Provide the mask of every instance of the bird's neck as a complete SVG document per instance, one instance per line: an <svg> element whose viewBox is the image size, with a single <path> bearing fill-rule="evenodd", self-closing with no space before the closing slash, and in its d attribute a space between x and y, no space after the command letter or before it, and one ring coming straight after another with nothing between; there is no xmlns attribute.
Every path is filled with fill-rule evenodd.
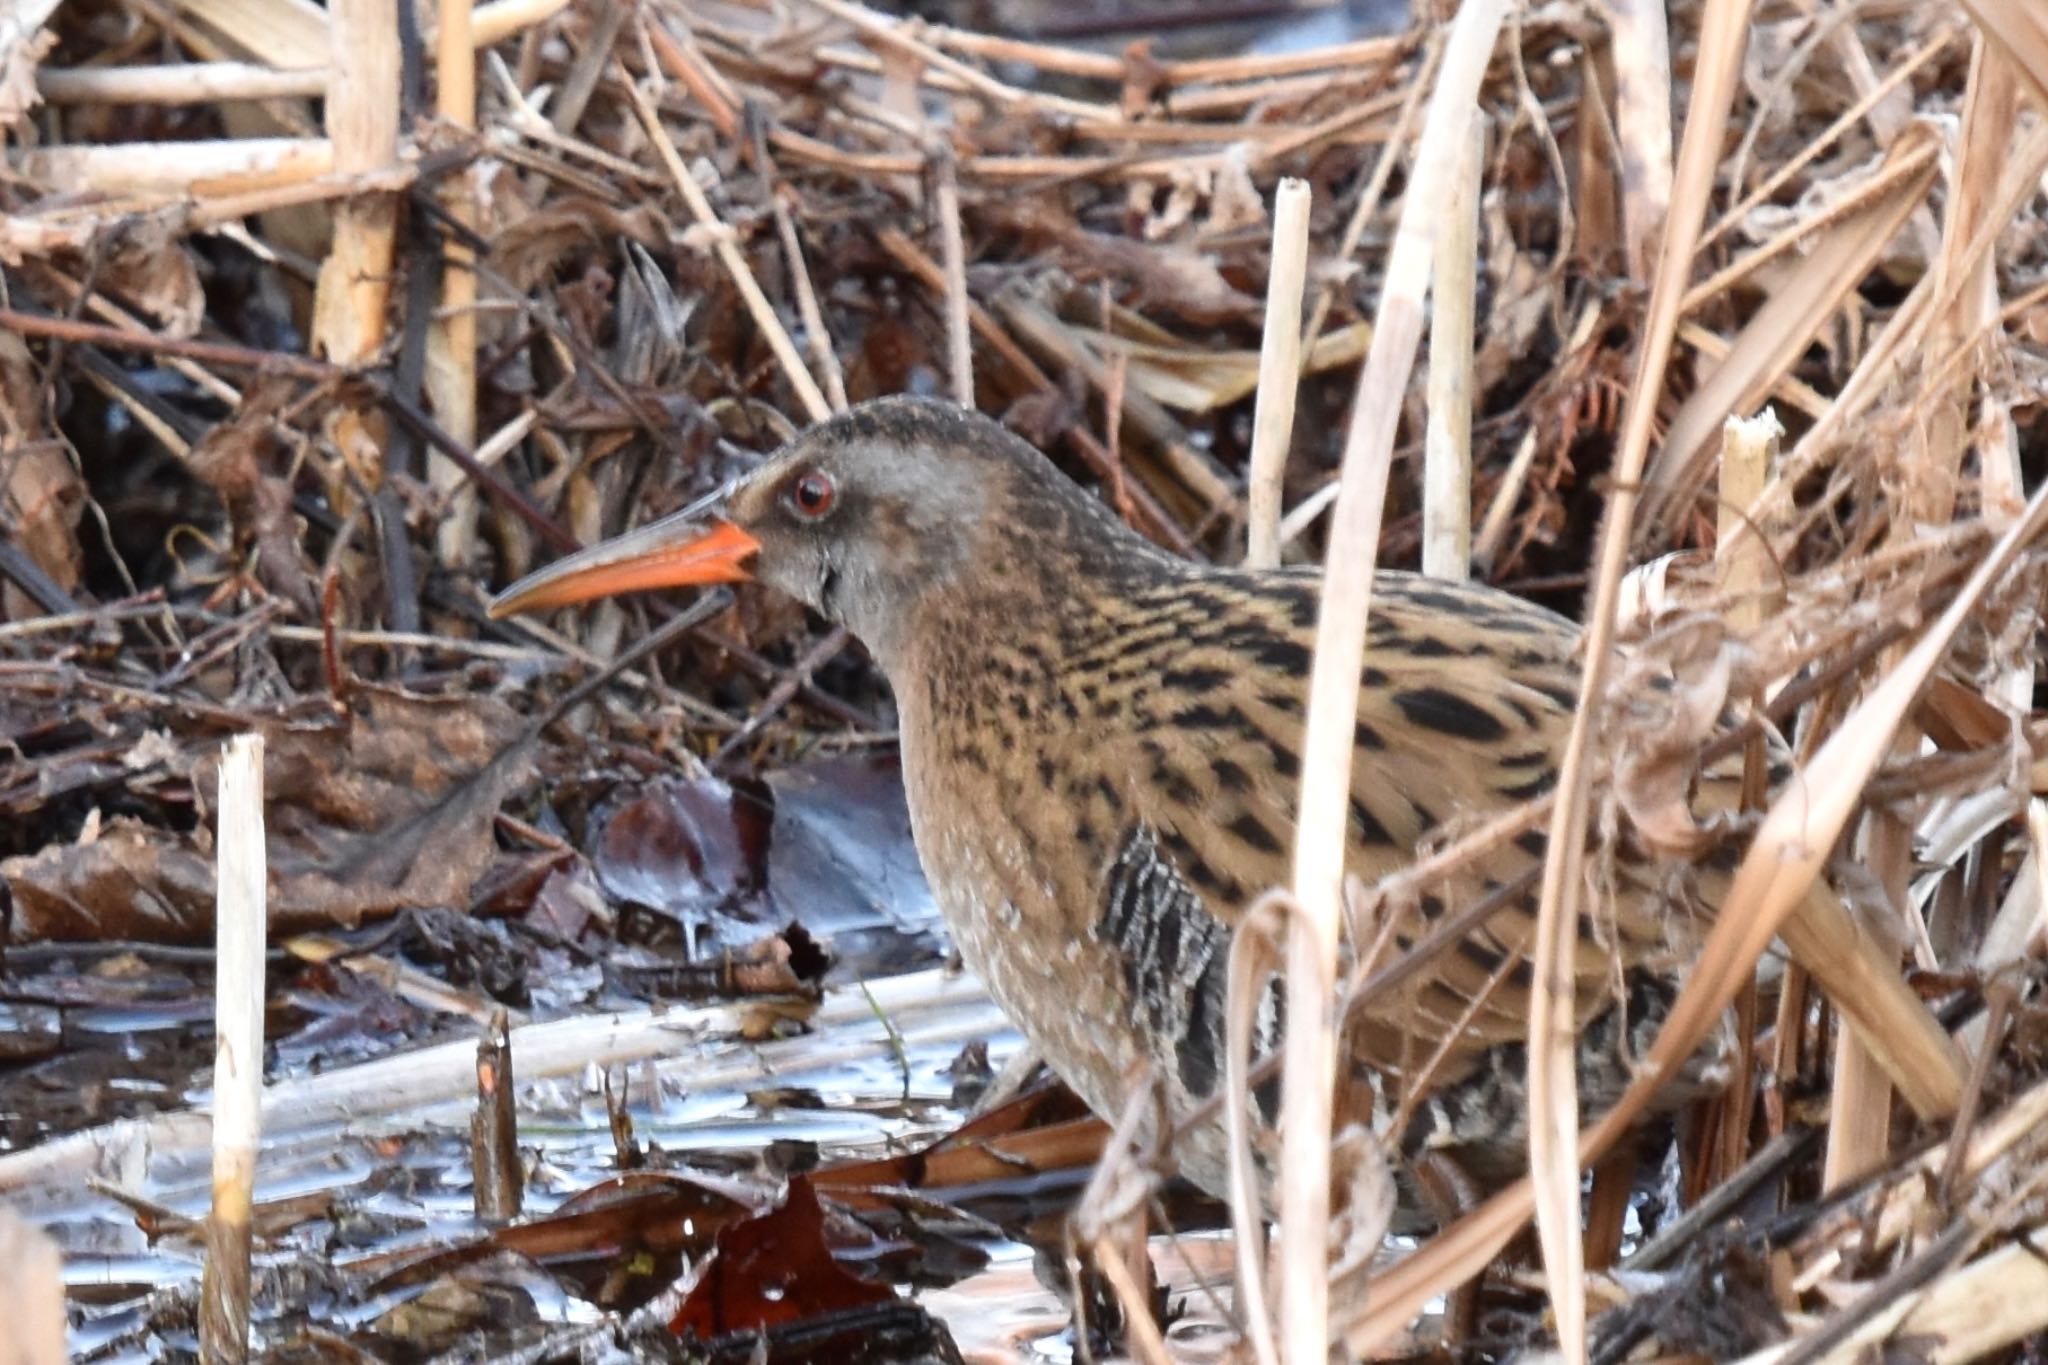
<svg viewBox="0 0 2048 1365"><path fill-rule="evenodd" d="M1009 525L984 538L971 568L919 596L908 639L942 641L972 650L1013 643L1058 650L1077 634L1098 635L1101 620L1122 614L1131 600L1202 571L1111 522L1107 535L1097 527Z"/></svg>

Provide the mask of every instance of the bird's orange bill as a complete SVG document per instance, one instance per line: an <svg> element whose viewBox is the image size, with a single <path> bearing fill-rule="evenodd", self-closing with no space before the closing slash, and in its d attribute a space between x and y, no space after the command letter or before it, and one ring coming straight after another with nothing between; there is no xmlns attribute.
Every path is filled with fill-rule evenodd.
<svg viewBox="0 0 2048 1365"><path fill-rule="evenodd" d="M489 613L495 619L520 611L554 608L637 590L746 581L750 577L746 566L760 548L756 538L723 518L709 521L671 517L566 557L524 578L490 602Z"/></svg>

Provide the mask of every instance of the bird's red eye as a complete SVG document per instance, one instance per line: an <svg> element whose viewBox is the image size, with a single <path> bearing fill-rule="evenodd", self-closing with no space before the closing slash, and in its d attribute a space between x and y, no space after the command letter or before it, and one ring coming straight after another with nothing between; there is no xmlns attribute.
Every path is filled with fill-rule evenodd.
<svg viewBox="0 0 2048 1365"><path fill-rule="evenodd" d="M817 470L808 470L799 475L789 486L788 500L793 509L805 518L814 520L823 517L832 507L837 492L831 477Z"/></svg>

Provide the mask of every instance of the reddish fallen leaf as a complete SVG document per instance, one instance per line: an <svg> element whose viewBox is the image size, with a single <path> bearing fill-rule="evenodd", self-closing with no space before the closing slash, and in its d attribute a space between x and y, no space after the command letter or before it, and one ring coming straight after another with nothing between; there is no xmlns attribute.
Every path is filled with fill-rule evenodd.
<svg viewBox="0 0 2048 1365"><path fill-rule="evenodd" d="M917 858L898 764L865 757L820 759L774 773L761 782L660 778L623 790L593 819L588 858L599 886L610 900L652 909L685 929L690 972L723 974L763 959L762 923L798 923L830 947L840 980L921 966L935 959L937 913ZM656 993L694 995L710 990L770 991L811 983L815 974L799 959L788 973L759 976L750 982L692 981L685 975ZM656 976L677 970L665 963L635 971Z"/></svg>
<svg viewBox="0 0 2048 1365"><path fill-rule="evenodd" d="M712 912L749 909L764 881L768 824L766 814L719 779L707 777L693 780L661 779L645 785L605 813L589 854L601 886L612 897L670 915L694 927Z"/></svg>
<svg viewBox="0 0 2048 1365"><path fill-rule="evenodd" d="M786 1198L778 1208L732 1225L719 1233L714 1255L670 1325L671 1332L708 1342L733 1333L761 1331L817 1317L896 1303L894 1291L854 1276L835 1259L826 1240L824 1211L808 1178L792 1177Z"/></svg>
<svg viewBox="0 0 2048 1365"><path fill-rule="evenodd" d="M940 1196L957 1196L998 1183L1014 1184L1057 1172L1090 1169L1099 1161L1109 1136L1108 1125L1091 1115L1063 1085L1048 1085L1034 1088L973 1119L921 1149L891 1157L836 1163L814 1172L814 1181L837 1203L851 1209L875 1209L893 1204L893 1192L907 1189Z"/></svg>

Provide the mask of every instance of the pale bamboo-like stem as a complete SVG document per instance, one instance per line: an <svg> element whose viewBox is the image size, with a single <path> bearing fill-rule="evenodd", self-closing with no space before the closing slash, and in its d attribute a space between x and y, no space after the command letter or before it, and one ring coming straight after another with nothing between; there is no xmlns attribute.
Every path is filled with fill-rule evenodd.
<svg viewBox="0 0 2048 1365"><path fill-rule="evenodd" d="M622 70L617 76L672 180L697 223L707 230L715 252L739 291L755 324L759 326L811 422L824 422L832 410L736 244L732 230L717 216L703 190L697 185L639 85Z"/></svg>
<svg viewBox="0 0 2048 1365"><path fill-rule="evenodd" d="M450 234L443 253L439 310L428 333L423 386L435 417L444 431L464 448L473 447L477 436L476 314L477 286L473 251L456 232ZM437 111L450 127L472 131L476 125L476 61L471 30L473 0L440 0L436 45L438 65ZM445 499L436 535L437 555L444 567L459 567L474 550L478 502L462 468L438 450L429 453L428 472L431 487ZM481 223L477 169L469 165L446 177L440 203L454 225L476 231Z"/></svg>
<svg viewBox="0 0 2048 1365"><path fill-rule="evenodd" d="M222 60L113 67L44 68L36 73L37 93L50 104L128 104L189 105L325 95L333 78L331 65L281 65ZM565 9L568 0L500 0L476 7L466 24L473 50L488 48Z"/></svg>
<svg viewBox="0 0 2048 1365"><path fill-rule="evenodd" d="M1430 576L1463 581L1471 574L1471 408L1474 392L1475 306L1480 182L1485 142L1485 120L1475 112L1460 152L1457 172L1444 213L1444 233L1437 255L1431 295L1423 501L1422 571Z"/></svg>
<svg viewBox="0 0 2048 1365"><path fill-rule="evenodd" d="M267 866L263 804L263 737L246 733L227 741L219 766L217 857L216 1057L213 1100L213 1202L209 1221L200 1320L202 1355L212 1361L240 1361L247 1357L252 1195L262 1127L263 1030L267 931Z"/></svg>
<svg viewBox="0 0 2048 1365"><path fill-rule="evenodd" d="M1762 539L1761 530L1745 513L1761 496L1773 473L1783 426L1768 407L1754 418L1730 417L1723 426L1716 542L1717 573L1723 595L1735 601L1727 614L1731 625L1742 631L1761 627L1771 604L1761 595L1772 575L1771 547Z"/></svg>
<svg viewBox="0 0 2048 1365"><path fill-rule="evenodd" d="M1237 1274L1235 1297L1238 1316L1257 1365L1277 1365L1278 1357L1264 1272L1263 1200L1252 1156L1252 1102L1249 1076L1255 1019L1260 997L1280 963L1279 947L1299 906L1285 889L1273 888L1250 907L1232 935L1228 961L1224 1103L1224 1120L1229 1139L1229 1196Z"/></svg>
<svg viewBox="0 0 2048 1365"><path fill-rule="evenodd" d="M398 35L384 0L335 0L328 12L332 77L326 97L325 119L333 147L333 171L342 175L381 171L397 162L400 58ZM339 364L361 364L382 346L386 331L386 315L395 263L396 197L379 194L359 196L336 206L332 248L320 267L313 316L314 351Z"/></svg>
<svg viewBox="0 0 2048 1365"><path fill-rule="evenodd" d="M1579 1112L1575 1071L1575 1003L1570 966L1584 888L1580 872L1587 830L1592 744L1612 658L1618 604L1642 474L1673 344L1680 303L1720 153L1720 137L1740 67L1748 10L1747 0L1706 0L1683 143L1635 376L1629 392L1611 497L1603 519L1579 700L1561 761L1533 939L1534 988L1530 998L1529 1075L1531 1173L1538 1231L1562 1358L1569 1365L1582 1365L1587 1351L1578 1170Z"/></svg>
<svg viewBox="0 0 2048 1365"><path fill-rule="evenodd" d="M1655 251L1670 205L1673 169L1671 54L1668 23L1663 0L1618 0L1609 8L1615 76L1615 134L1619 143L1625 256L1629 279L1648 279L1655 264Z"/></svg>
<svg viewBox="0 0 2048 1365"><path fill-rule="evenodd" d="M1715 556L1718 579L1723 598L1732 602L1725 615L1732 629L1747 635L1756 631L1783 597L1773 572L1772 550L1762 526L1749 520L1744 511L1760 498L1775 470L1783 428L1772 409L1766 408L1754 418L1728 417L1723 427ZM1720 1170L1731 1173L1745 1158L1755 1089L1750 1082L1749 1066L1753 1059L1754 1030L1745 1030L1737 1042L1738 1069L1734 1086L1721 1102ZM1755 764L1762 759L1762 738L1752 740L1746 763ZM1760 704L1761 694L1749 699Z"/></svg>
<svg viewBox="0 0 2048 1365"><path fill-rule="evenodd" d="M327 69L281 70L260 64L226 61L114 67L51 68L37 72L37 92L52 105L104 104L177 106L286 98L306 98L324 95L329 78Z"/></svg>
<svg viewBox="0 0 2048 1365"><path fill-rule="evenodd" d="M25 180L108 195L157 199L200 193L242 194L301 185L337 172L336 148L329 138L277 138L222 141L85 145L63 144L20 151L11 166ZM349 179L362 172L350 172L339 178Z"/></svg>
<svg viewBox="0 0 2048 1365"><path fill-rule="evenodd" d="M941 143L936 153L934 204L939 230L942 267L944 271L949 368L949 379L955 401L965 408L973 409L975 400L963 226L961 218L957 160L949 144Z"/></svg>
<svg viewBox="0 0 2048 1365"><path fill-rule="evenodd" d="M0 1348L0 1359L11 1365L63 1365L68 1359L66 1309L62 1256L56 1243L45 1231L0 1203L0 1322L8 1326L8 1342Z"/></svg>
<svg viewBox="0 0 2048 1365"><path fill-rule="evenodd" d="M1291 1365L1320 1365L1328 1353L1328 1272L1329 1182L1336 1027L1334 990L1355 724L1381 513L1401 397L1421 339L1423 292L1428 281L1445 181L1453 170L1504 15L1504 0L1465 0L1452 24L1389 260L1372 342L1352 408L1321 598L1307 716L1294 867L1295 891L1303 912L1291 925L1288 941L1286 1048L1282 1113L1281 1252L1281 1355Z"/></svg>
<svg viewBox="0 0 2048 1365"><path fill-rule="evenodd" d="M1245 563L1251 567L1271 567L1280 563L1280 525L1285 465L1290 445L1301 370L1301 316L1306 272L1312 191L1305 181L1288 177L1279 183L1274 198L1271 258L1255 404L1248 479L1248 537Z"/></svg>

